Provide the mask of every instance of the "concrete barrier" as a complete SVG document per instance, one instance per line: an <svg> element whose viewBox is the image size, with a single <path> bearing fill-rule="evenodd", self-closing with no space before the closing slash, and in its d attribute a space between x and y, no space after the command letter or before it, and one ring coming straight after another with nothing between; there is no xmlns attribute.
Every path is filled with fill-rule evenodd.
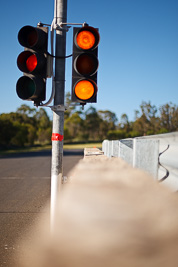
<svg viewBox="0 0 178 267"><path fill-rule="evenodd" d="M153 179L145 172L133 167L120 158L108 158L99 149L86 149L84 159L80 161L72 171L68 178L68 182L62 186L56 211L56 218L53 233L50 235L49 218L43 215L37 226L32 229L31 233L25 236L23 241L19 247L19 260L17 267L89 267L131 267L150 267L178 266L177 248L178 246L178 196L162 185Z"/></svg>

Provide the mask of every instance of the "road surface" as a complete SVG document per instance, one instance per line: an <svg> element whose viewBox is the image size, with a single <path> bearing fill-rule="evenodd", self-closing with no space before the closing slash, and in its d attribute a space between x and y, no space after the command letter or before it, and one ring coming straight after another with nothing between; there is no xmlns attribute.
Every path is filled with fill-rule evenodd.
<svg viewBox="0 0 178 267"><path fill-rule="evenodd" d="M0 267L16 267L14 259L15 252L19 249L17 241L19 239L26 233L37 219L41 212L45 212L43 209L50 198L50 177L51 155L51 151L45 151L41 152L33 152L16 154L9 156L0 157ZM64 151L63 170L65 177L72 168L83 156L83 151L81 150ZM49 208L45 210L49 213Z"/></svg>

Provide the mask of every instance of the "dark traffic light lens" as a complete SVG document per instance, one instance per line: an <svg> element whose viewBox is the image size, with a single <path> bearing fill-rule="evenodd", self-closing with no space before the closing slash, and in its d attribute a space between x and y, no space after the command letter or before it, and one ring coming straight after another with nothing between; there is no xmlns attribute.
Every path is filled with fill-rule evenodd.
<svg viewBox="0 0 178 267"><path fill-rule="evenodd" d="M38 40L38 36L36 30L34 29L30 31L29 32L27 36L27 41L30 47L32 47L36 44Z"/></svg>
<svg viewBox="0 0 178 267"><path fill-rule="evenodd" d="M91 75L95 74L98 68L98 60L96 56L92 54L87 53L83 53L76 58L75 63L75 69L79 74L84 75Z"/></svg>
<svg viewBox="0 0 178 267"><path fill-rule="evenodd" d="M19 79L17 82L16 88L17 94L21 99L25 100L30 98L35 94L36 88L35 82L29 77L25 76L24 76L20 78Z"/></svg>
<svg viewBox="0 0 178 267"><path fill-rule="evenodd" d="M35 84L33 80L29 79L25 81L24 86L24 90L26 91L25 94L27 95L27 99L28 98L34 95L35 91Z"/></svg>
<svg viewBox="0 0 178 267"><path fill-rule="evenodd" d="M31 48L35 46L38 42L39 39L37 29L35 27L29 26L25 26L22 28L21 29L18 34L18 39L20 44L25 47Z"/></svg>

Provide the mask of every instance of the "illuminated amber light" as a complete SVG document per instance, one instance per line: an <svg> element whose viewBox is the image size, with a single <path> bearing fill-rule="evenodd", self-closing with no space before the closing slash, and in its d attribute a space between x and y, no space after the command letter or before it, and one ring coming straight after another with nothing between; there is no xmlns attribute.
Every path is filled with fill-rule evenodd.
<svg viewBox="0 0 178 267"><path fill-rule="evenodd" d="M82 100L87 100L91 98L94 94L94 86L90 81L86 80L81 80L83 81L79 81L75 87L75 93L78 98Z"/></svg>
<svg viewBox="0 0 178 267"><path fill-rule="evenodd" d="M36 67L37 65L37 57L34 55L30 55L32 56L28 57L27 61L26 59L26 64L28 71L32 72Z"/></svg>
<svg viewBox="0 0 178 267"><path fill-rule="evenodd" d="M79 47L85 50L91 49L94 46L95 42L95 38L94 34L89 31L85 30L80 32L79 33L77 36L76 40Z"/></svg>

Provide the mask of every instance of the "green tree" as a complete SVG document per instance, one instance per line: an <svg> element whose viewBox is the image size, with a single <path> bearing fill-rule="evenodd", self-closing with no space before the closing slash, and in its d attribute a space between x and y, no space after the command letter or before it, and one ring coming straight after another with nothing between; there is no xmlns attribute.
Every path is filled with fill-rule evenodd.
<svg viewBox="0 0 178 267"><path fill-rule="evenodd" d="M27 143L32 146L32 144L33 146L37 138L37 131L35 126L29 123L26 123L25 126L26 126L28 131L27 136Z"/></svg>
<svg viewBox="0 0 178 267"><path fill-rule="evenodd" d="M117 120L116 114L108 110L100 110L99 109L98 114L101 120L100 121L98 135L100 140L107 138L109 130L110 131L112 131L116 129L116 123L118 119Z"/></svg>
<svg viewBox="0 0 178 267"><path fill-rule="evenodd" d="M44 108L40 108L36 113L34 116L36 122L37 134L37 140L41 143L47 143L51 141L52 125L52 124L46 111Z"/></svg>
<svg viewBox="0 0 178 267"><path fill-rule="evenodd" d="M5 115L7 114L1 114L0 117L0 147L5 147L3 148L10 146L11 142L11 140L15 134L16 133L16 129L12 121L10 120L9 120L8 116L6 117Z"/></svg>
<svg viewBox="0 0 178 267"><path fill-rule="evenodd" d="M100 124L102 120L95 108L94 109L91 105L86 111L85 114L85 118L83 126L83 131L86 137L88 134L88 140L98 140L100 139L98 134L100 129Z"/></svg>
<svg viewBox="0 0 178 267"><path fill-rule="evenodd" d="M24 104L22 105L17 109L17 113L28 116L29 117L31 117L35 115L36 113L36 109L35 108L31 108L27 105Z"/></svg>
<svg viewBox="0 0 178 267"><path fill-rule="evenodd" d="M123 139L127 137L127 132L126 134L125 130L119 129L121 130L112 130L108 131L107 135L107 139L110 140L118 140Z"/></svg>
<svg viewBox="0 0 178 267"><path fill-rule="evenodd" d="M10 145L21 147L26 146L24 145L28 144L28 128L26 124L22 124L18 122L15 122L14 125L16 130L14 135L11 140Z"/></svg>
<svg viewBox="0 0 178 267"><path fill-rule="evenodd" d="M112 125L113 126L110 126L114 128L116 123L118 119L117 120L116 114L108 110L100 110L99 109L98 114L101 118L103 120L107 122L107 123Z"/></svg>
<svg viewBox="0 0 178 267"><path fill-rule="evenodd" d="M168 132L177 131L178 129L178 106L170 102L160 107L160 131L164 129L164 130Z"/></svg>
<svg viewBox="0 0 178 267"><path fill-rule="evenodd" d="M130 124L129 119L126 113L125 113L121 115L121 117L119 125L119 129L122 129L123 132L125 132L125 135L128 136L130 131L132 130L131 126L131 122Z"/></svg>
<svg viewBox="0 0 178 267"><path fill-rule="evenodd" d="M64 137L66 141L68 137L71 141L71 139L74 139L78 140L81 134L82 129L81 128L82 124L82 120L78 112L76 112L74 113L64 121L64 130L65 128Z"/></svg>
<svg viewBox="0 0 178 267"><path fill-rule="evenodd" d="M70 92L67 92L65 96L65 104L67 108L67 109L64 114L64 119L65 119L69 118L72 114L73 113L76 111L76 106L77 106L74 102L73 104L71 100L71 96Z"/></svg>
<svg viewBox="0 0 178 267"><path fill-rule="evenodd" d="M0 115L0 129L1 127L0 136L0 142L1 146L5 147L16 146L23 146L28 143L28 129L27 127L20 116L16 113L10 112L12 113L6 114L5 113Z"/></svg>
<svg viewBox="0 0 178 267"><path fill-rule="evenodd" d="M133 131L141 136L144 135L154 134L158 131L159 127L159 119L156 115L157 111L157 109L155 105L151 105L151 102L147 102L149 103L143 101L141 105L140 104L141 113L140 117L138 116L140 112L136 111L136 119L133 124Z"/></svg>

